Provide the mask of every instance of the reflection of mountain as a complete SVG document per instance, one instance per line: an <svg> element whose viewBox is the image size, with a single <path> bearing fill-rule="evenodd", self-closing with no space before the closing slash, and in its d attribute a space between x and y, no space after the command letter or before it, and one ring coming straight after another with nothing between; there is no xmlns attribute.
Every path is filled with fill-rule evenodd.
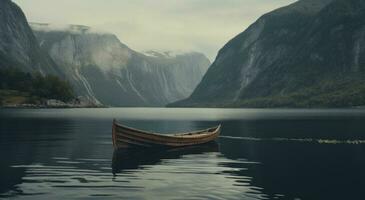
<svg viewBox="0 0 365 200"><path fill-rule="evenodd" d="M113 174L119 173L124 170L130 169L134 169L143 168L144 165L155 165L161 162L162 159L180 159L183 155L201 154L209 152L219 152L219 145L215 142L210 143L201 145L169 149L122 149L114 151L113 155L112 166Z"/></svg>
<svg viewBox="0 0 365 200"><path fill-rule="evenodd" d="M1 169L0 174L0 198L6 198L11 196L11 194L7 194L8 191L18 191L18 188L15 186L17 185L21 183L22 183L22 179L25 175L25 169L23 168L14 168L10 167L9 163L7 163L5 159L1 161L0 168Z"/></svg>
<svg viewBox="0 0 365 200"><path fill-rule="evenodd" d="M283 118L276 116L271 119L252 120L234 121L226 121L222 123L223 129L222 134L223 136L256 138L263 139L269 139L273 138L280 139L318 139L341 140L343 141L348 140L364 140L365 136L363 133L363 124L360 117L356 119L352 118L344 119L332 119L340 116L332 116L328 113L327 117L318 117L318 120L297 118L289 116ZM267 113L267 116L272 115L272 113Z"/></svg>
<svg viewBox="0 0 365 200"><path fill-rule="evenodd" d="M2 197L23 194L23 191L17 186L24 182L24 177L27 176L27 169L26 165L29 165L40 160L44 162L49 161L51 157L63 150L57 147L57 145L66 142L69 136L65 130L70 130L66 127L72 127L72 122L68 120L47 120L47 119L40 121L36 119L10 118L6 118L10 115L3 115L0 112L0 154L1 158L0 163L0 198ZM19 165L22 167L12 167ZM44 150L45 147L48 150Z"/></svg>
<svg viewBox="0 0 365 200"><path fill-rule="evenodd" d="M209 146L198 146L185 149L166 150L116 151L112 161L111 129L111 121L101 114L99 119L86 119L80 115L62 116L66 111L55 111L59 116L45 116L49 110L31 111L18 110L16 111L0 112L0 199L10 190L15 196L39 192L43 193L39 198L47 199L47 195L59 197L67 193L73 197L87 198L93 195L107 194L120 199L129 199L133 197L144 199L157 196L161 193L172 200L180 191L195 200L199 194L207 195L199 199L296 199L361 199L365 194L363 189L365 174L364 145L338 145L318 144L306 142L263 140L257 141L219 138L219 150L216 144ZM291 132L296 135L312 131L329 132L335 131L351 134L361 130L363 119L357 119L342 124L335 120L331 122L322 121L323 126L312 125L316 123L305 120L286 121L282 120L247 120L223 122L223 135L238 138L246 136L269 137L282 133L289 137ZM124 120L127 124L156 131L168 132L172 130L201 128L213 126L216 122L208 121L162 121ZM40 112L45 115L33 115L34 112ZM23 114L15 116L16 112ZM112 172L118 176L113 177ZM327 128L332 125L332 129Z"/></svg>
<svg viewBox="0 0 365 200"><path fill-rule="evenodd" d="M332 145L316 144L296 142L288 142L229 140L224 140L221 140L221 153L229 159L237 160L242 158L251 161L260 163L255 165L229 163L231 162L223 163L226 167L242 169L229 172L235 177L240 177L244 176L251 177L250 185L259 188L259 192L268 195L268 199L309 199L313 200L318 199L361 199L365 194L363 187L365 180L365 172L364 174L365 161L364 157L365 149L363 145Z"/></svg>

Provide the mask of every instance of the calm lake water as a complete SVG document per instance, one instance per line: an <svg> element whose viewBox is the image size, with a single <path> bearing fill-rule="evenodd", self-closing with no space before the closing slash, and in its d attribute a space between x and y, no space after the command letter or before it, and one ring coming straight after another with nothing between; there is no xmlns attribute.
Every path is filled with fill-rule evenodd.
<svg viewBox="0 0 365 200"><path fill-rule="evenodd" d="M108 108L106 109L86 109L0 110L0 198L43 199L177 199L185 200L194 199L310 199L364 199L365 191L365 109L321 110L260 109L185 109L159 108ZM219 124L223 125L222 135L215 144L166 151L150 150L113 152L111 137L111 125L113 117L129 126L166 133L192 130L205 128Z"/></svg>

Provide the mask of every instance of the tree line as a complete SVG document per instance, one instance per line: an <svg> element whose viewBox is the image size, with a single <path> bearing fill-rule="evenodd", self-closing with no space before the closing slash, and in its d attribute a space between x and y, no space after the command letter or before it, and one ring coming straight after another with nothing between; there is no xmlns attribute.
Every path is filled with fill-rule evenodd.
<svg viewBox="0 0 365 200"><path fill-rule="evenodd" d="M52 75L46 75L44 76L39 73L33 73L35 74L20 71L19 69L13 68L6 68L4 69L0 69L0 90L13 90L21 92L26 93L30 96L38 98L47 99L54 99L61 100L66 102L74 98L74 93L72 88L68 82L60 79L56 76Z"/></svg>

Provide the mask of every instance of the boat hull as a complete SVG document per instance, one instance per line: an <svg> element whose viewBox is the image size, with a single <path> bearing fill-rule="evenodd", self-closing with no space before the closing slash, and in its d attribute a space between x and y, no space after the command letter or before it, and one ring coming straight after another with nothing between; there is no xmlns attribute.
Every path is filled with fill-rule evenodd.
<svg viewBox="0 0 365 200"><path fill-rule="evenodd" d="M132 128L128 127L118 124L114 120L113 125L112 136L114 149L127 148L145 148L168 147L180 147L196 145L208 143L217 139L220 134L221 126L219 126L199 131L178 134L172 135L168 135L153 133Z"/></svg>

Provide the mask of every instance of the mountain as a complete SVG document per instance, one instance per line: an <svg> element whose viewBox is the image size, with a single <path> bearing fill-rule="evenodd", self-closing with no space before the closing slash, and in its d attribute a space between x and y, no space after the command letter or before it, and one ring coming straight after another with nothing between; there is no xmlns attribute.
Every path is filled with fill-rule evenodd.
<svg viewBox="0 0 365 200"><path fill-rule="evenodd" d="M42 51L31 29L23 12L16 4L9 0L1 0L0 3L0 68L10 68L14 67L27 72L38 72L42 74L56 74L63 76L62 72L58 68L57 66L48 55Z"/></svg>
<svg viewBox="0 0 365 200"><path fill-rule="evenodd" d="M264 107L344 107L365 105L365 1L359 0L300 0L288 6L273 11L262 16L246 30L231 40L220 50L216 59L190 97L184 100L175 103L170 106L201 106Z"/></svg>
<svg viewBox="0 0 365 200"><path fill-rule="evenodd" d="M57 26L49 24L33 23L31 25L41 47L44 51L48 52L52 59L60 66L62 71L66 76L68 80L74 87L78 95L85 96L97 103L115 106L163 106L169 103L186 98L190 95L200 81L210 64L210 62L203 54L194 52L179 54L175 54L167 52L159 53L154 51L150 51L144 54L134 51L124 44L113 34L97 31L89 27L77 25Z"/></svg>

